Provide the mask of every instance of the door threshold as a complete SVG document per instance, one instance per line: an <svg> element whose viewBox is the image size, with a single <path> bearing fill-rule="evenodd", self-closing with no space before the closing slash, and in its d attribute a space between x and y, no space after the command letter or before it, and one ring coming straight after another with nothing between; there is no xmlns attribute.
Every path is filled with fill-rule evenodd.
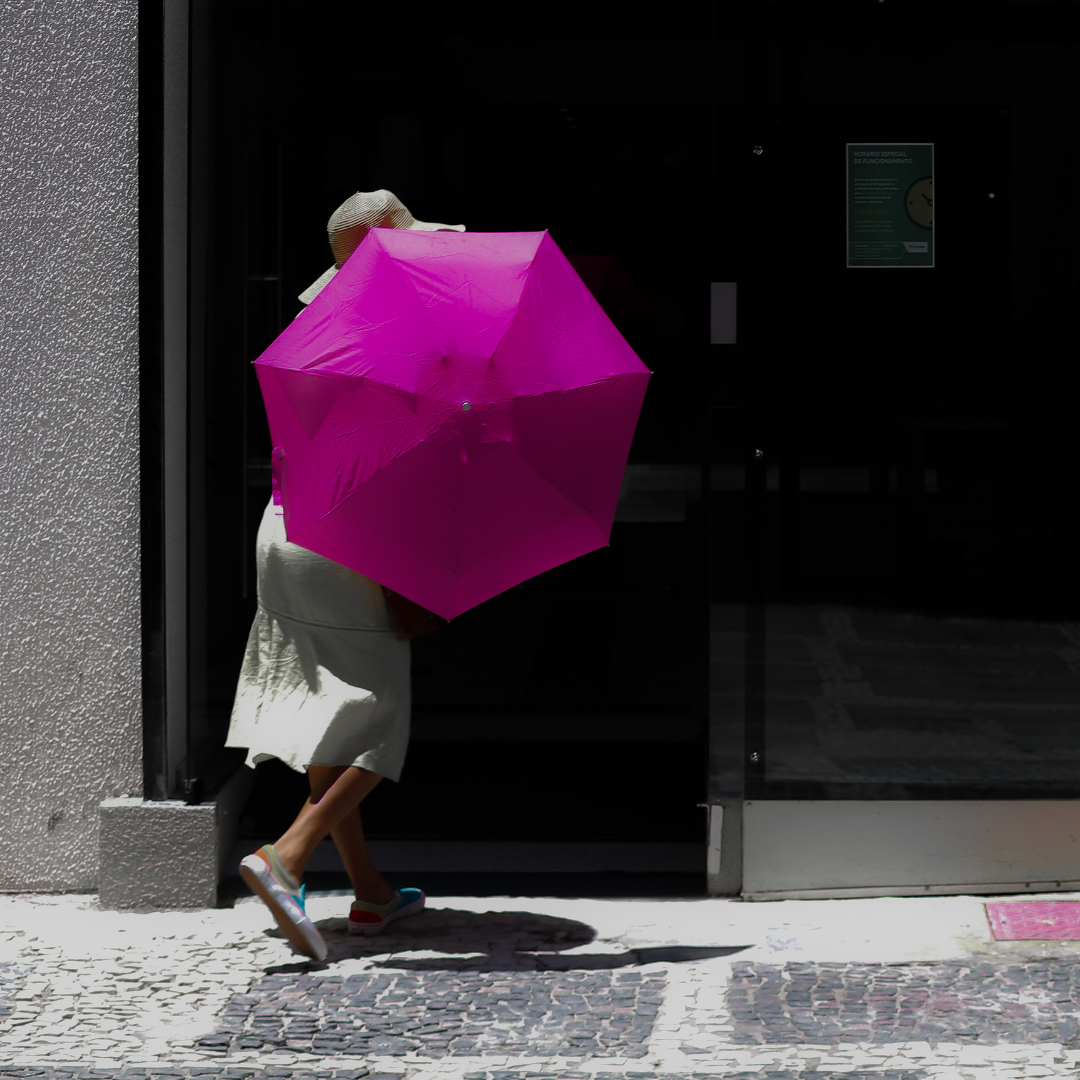
<svg viewBox="0 0 1080 1080"><path fill-rule="evenodd" d="M1020 882L973 884L948 884L917 886L882 886L806 889L749 892L742 895L743 901L754 902L789 900L837 899L884 897L901 897L955 895L1006 895L1052 893L1057 892L1080 892L1080 880L1054 882Z"/></svg>

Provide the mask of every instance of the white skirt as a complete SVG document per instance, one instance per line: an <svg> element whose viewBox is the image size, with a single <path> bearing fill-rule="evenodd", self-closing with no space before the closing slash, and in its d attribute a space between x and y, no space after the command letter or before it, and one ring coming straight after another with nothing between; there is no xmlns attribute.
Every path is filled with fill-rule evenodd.
<svg viewBox="0 0 1080 1080"><path fill-rule="evenodd" d="M411 703L409 643L397 640L380 586L364 576L286 540L281 508L271 501L264 512L257 539L258 608L243 661L226 746L248 748L247 764L251 766L274 757L302 773L308 765L353 765L399 781L409 738Z"/></svg>

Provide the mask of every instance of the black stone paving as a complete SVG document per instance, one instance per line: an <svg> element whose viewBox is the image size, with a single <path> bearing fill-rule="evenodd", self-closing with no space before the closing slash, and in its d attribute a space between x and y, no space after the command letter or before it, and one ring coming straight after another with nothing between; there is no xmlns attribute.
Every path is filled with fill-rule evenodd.
<svg viewBox="0 0 1080 1080"><path fill-rule="evenodd" d="M726 998L734 1026L731 1042L748 1044L928 1041L981 1044L1071 1042L1080 1032L1080 966L1067 960L1010 964L966 961L887 964L795 963L780 965L734 961Z"/></svg>
<svg viewBox="0 0 1080 1080"><path fill-rule="evenodd" d="M528 1056L588 1057L596 1055L645 1056L666 980L637 973L602 971L552 971L363 973L344 978L289 974L266 975L246 993L234 995L221 1017L218 1032L198 1041L199 1049L222 1051L283 1049L308 1053L400 1056L416 1050L426 1057L465 1056L512 1053Z"/></svg>

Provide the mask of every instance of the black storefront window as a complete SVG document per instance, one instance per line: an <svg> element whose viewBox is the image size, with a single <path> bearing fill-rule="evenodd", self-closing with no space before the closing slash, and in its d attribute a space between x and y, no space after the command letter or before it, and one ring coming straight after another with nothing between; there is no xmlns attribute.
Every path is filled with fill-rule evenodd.
<svg viewBox="0 0 1080 1080"><path fill-rule="evenodd" d="M859 5L802 8L774 6L752 18L747 49L768 58L748 96L743 140L718 140L720 204L741 198L746 214L724 234L740 254L724 263L724 276L740 277L739 343L718 373L713 392L714 712L726 732L742 714L746 741L713 776L713 794L760 799L990 799L1074 797L1080 790L1075 686L1076 579L1068 553L1073 528L1068 496L1077 461L1068 419L1068 294L1075 272L1065 239L1076 226L1072 210L1042 228L1024 209L1033 177L1045 192L1069 193L1070 49L1049 39L1071 33L1068 12L1038 7L983 8L977 29L963 6L938 5L932 28L914 29L901 10ZM844 159L847 142L932 142L940 207L934 268L849 269L845 259ZM904 56L906 76L900 82L882 77L892 60ZM854 79L851 65L878 70L882 78Z"/></svg>

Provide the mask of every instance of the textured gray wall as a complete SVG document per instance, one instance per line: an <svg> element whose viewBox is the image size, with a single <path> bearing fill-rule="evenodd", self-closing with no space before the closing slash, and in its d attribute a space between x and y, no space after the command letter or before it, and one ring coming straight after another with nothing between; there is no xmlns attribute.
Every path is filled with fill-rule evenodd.
<svg viewBox="0 0 1080 1080"><path fill-rule="evenodd" d="M98 879L98 803L112 795L141 795L138 458L137 243L137 3L133 0L0 0L0 389L0 888L91 889Z"/></svg>

